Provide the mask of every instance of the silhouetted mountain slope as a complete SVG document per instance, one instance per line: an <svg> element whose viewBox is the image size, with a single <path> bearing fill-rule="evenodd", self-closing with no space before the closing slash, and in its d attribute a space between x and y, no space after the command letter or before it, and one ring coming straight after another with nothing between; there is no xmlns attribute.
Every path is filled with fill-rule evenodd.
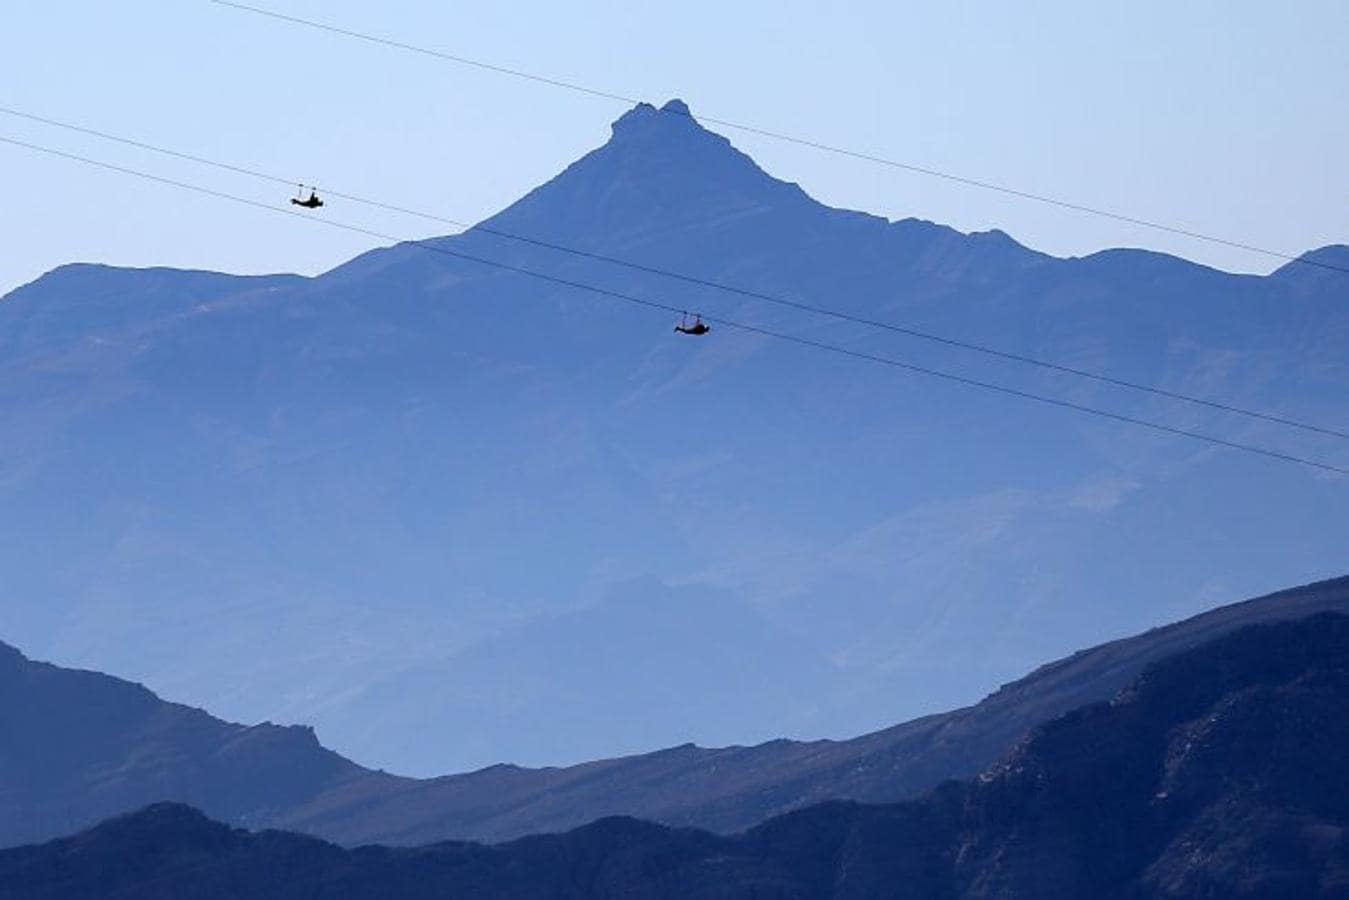
<svg viewBox="0 0 1349 900"><path fill-rule="evenodd" d="M500 765L472 773L419 781L367 771L320 747L308 729L225 724L199 711L161 701L144 688L111 677L32 663L6 647L0 662L0 840L8 844L44 839L156 801L186 802L232 824L282 827L345 843L421 844L446 839L504 840L530 833L563 830L607 816L626 815L726 832L744 829L780 813L825 800L892 801L911 797L943 781L982 771L1030 728L1080 705L1109 698L1151 663L1253 622L1304 617L1323 610L1349 611L1349 577L1220 608L1192 619L1075 654L1008 685L975 706L917 720L849 741L796 742L781 740L753 747L707 749L691 746L549 770Z"/></svg>
<svg viewBox="0 0 1349 900"><path fill-rule="evenodd" d="M233 831L181 806L157 806L44 845L0 851L0 887L15 900L80 900L87 897L332 897L675 898L1036 898L1341 898L1349 895L1349 766L1344 753L1349 735L1349 616L1327 612L1295 622L1254 625L1154 663L1114 700L1076 710L1038 728L1003 761L974 781L947 783L916 801L882 807L832 803L785 815L734 838L611 818L565 834L527 838L494 847L452 843L402 850L373 847L347 850L290 833Z"/></svg>
<svg viewBox="0 0 1349 900"><path fill-rule="evenodd" d="M64 669L27 660L17 651L0 643L0 841L10 844L68 830L72 824L114 815L156 800L171 799L210 810L213 815L233 822L264 824L279 812L308 801L318 790L379 777L321 747L311 729L267 724L250 727L222 722L199 710L161 700L146 688L98 673Z"/></svg>
<svg viewBox="0 0 1349 900"><path fill-rule="evenodd" d="M669 315L405 245L371 251L315 279L66 266L0 299L0 634L34 656L122 674L235 721L311 721L334 750L400 772L429 775L495 763L564 764L693 740L705 746L860 733L966 704L1046 659L1260 592L1340 573L1349 536L1344 480L722 328L700 342L676 338ZM1181 391L1344 428L1349 348L1343 274L1301 265L1263 277L1233 275L1140 249L1054 259L995 231L968 234L914 217L896 220L824 206L695 121L641 105L615 122L611 139L485 223L488 227ZM478 227L436 245L691 309L1344 465L1344 443L1090 383L503 238ZM369 212L334 200L320 215L360 224ZM616 659L625 669L558 664Z"/></svg>

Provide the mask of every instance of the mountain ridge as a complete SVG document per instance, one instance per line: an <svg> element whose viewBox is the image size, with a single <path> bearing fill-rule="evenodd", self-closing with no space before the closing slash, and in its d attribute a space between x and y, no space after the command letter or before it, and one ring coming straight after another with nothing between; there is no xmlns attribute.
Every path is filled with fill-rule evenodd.
<svg viewBox="0 0 1349 900"><path fill-rule="evenodd" d="M1348 535L1337 481L1227 453L727 329L696 343L671 334L672 316L403 245L373 252L320 277L236 282L188 273L69 270L8 295L0 307L0 412L8 448L0 480L0 633L32 654L126 675L233 720L313 721L333 748L394 770L427 775L513 759L527 765L574 762L692 740L702 745L753 744L781 734L844 737L967 703L1045 659L1221 603L1337 572ZM1331 282L1231 276L1146 253L1058 261L998 236L824 208L688 117L639 111L613 140L490 221L543 240L1174 390L1333 426L1342 416L1349 318ZM1317 438L780 307L471 230L444 245L551 275L1086 405L1335 461L1342 448Z"/></svg>
<svg viewBox="0 0 1349 900"><path fill-rule="evenodd" d="M298 892L352 897L509 896L523 898L834 898L921 896L936 898L1172 898L1339 897L1349 890L1349 847L1335 837L1349 825L1349 780L1339 750L1349 738L1349 722L1341 715L1349 692L1349 615L1325 611L1301 620L1251 624L1149 664L1113 699L1076 708L1034 728L1011 752L976 779L947 782L910 801L885 806L830 802L792 812L731 838L613 816L562 834L533 836L491 847L453 841L409 850L370 846L349 851L293 833L233 830L179 804L156 805L42 845L0 850L0 881L17 900L74 900L120 891L148 899L192 893L203 898L294 896Z"/></svg>
<svg viewBox="0 0 1349 900"><path fill-rule="evenodd" d="M753 746L701 748L689 743L646 754L538 770L500 763L480 770L419 781L362 768L322 747L312 729L301 726L245 725L222 722L199 710L158 700L147 688L95 673L28 662L19 651L0 642L0 723L10 737L10 774L0 785L9 815L0 817L0 845L47 838L156 800L191 802L234 824L295 830L351 845L375 842L410 845L453 839L509 840L528 833L562 830L622 812L675 825L737 831L794 808L837 798L887 803L915 795L951 777L968 777L991 763L1028 728L1084 703L1108 699L1147 665L1256 622L1300 619L1323 610L1349 611L1349 576L1254 599L1084 651L1045 666L997 690L973 707L925 717L851 740L800 742L780 739ZM59 780L54 769L69 762L47 748L67 746L90 751L92 759ZM39 698L46 731L35 732L18 711L20 697ZM100 718L135 738L123 743L89 730ZM135 709L118 719L109 713L126 707L114 695L133 696ZM60 682L57 692L42 689L43 680ZM84 708L92 702L101 713L92 717Z"/></svg>

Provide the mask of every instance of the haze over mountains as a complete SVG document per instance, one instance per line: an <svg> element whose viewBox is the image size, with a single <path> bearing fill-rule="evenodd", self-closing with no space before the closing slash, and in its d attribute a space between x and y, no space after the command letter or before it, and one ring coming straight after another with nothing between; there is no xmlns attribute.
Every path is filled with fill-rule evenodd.
<svg viewBox="0 0 1349 900"><path fill-rule="evenodd" d="M1246 595L1342 572L1349 532L1344 481L721 330L704 342L675 341L665 316L406 246L371 252L316 279L70 266L0 300L0 417L7 454L0 466L0 636L31 655L118 673L234 720L314 721L325 744L365 764L430 775L498 762L563 763L682 743L748 743L779 736L846 736L973 700L1044 659ZM492 227L910 325L1107 373L1343 427L1349 336L1343 275L1293 263L1266 277L1233 276L1155 254L1120 250L1072 261L1044 257L998 232L966 235L915 218L896 222L820 206L687 118L640 106L618 121L611 141L491 220ZM1345 463L1336 442L1057 379L472 231L443 245L623 291ZM1329 247L1318 258L1349 266L1349 247Z"/></svg>
<svg viewBox="0 0 1349 900"><path fill-rule="evenodd" d="M832 802L783 816L732 838L612 817L563 835L538 836L495 847L450 842L416 849L365 847L348 851L294 834L232 830L182 806L160 805L46 845L0 850L0 884L14 900L66 900L107 896L233 898L313 896L367 897L658 898L1020 898L1340 898L1349 894L1349 784L1341 752L1349 737L1349 616L1324 613L1297 621L1251 625L1151 664L1113 699L1078 709L1041 726L980 778L946 784L914 801L881 807Z"/></svg>
<svg viewBox="0 0 1349 900"><path fill-rule="evenodd" d="M1329 613L1349 614L1349 577L1227 606L1179 623L1076 653L1004 687L975 706L922 718L843 742L772 741L758 746L709 749L685 745L639 756L594 761L568 768L530 769L501 765L462 775L417 781L366 770L321 747L311 730L266 724L250 727L223 722L195 709L162 701L144 688L103 674L64 669L30 660L0 644L0 846L39 841L77 831L105 818L159 802L188 803L229 824L297 830L348 845L371 843L414 845L450 839L500 840L573 828L607 816L622 815L722 832L740 831L780 814L825 801L891 802L917 796L947 779L971 776L989 767L1030 729L1079 706L1109 699L1147 667L1249 625Z"/></svg>

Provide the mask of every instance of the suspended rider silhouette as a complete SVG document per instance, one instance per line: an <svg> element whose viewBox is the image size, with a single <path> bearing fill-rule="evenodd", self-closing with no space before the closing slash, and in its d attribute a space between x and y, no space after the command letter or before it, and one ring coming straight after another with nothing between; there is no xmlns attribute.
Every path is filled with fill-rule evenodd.
<svg viewBox="0 0 1349 900"><path fill-rule="evenodd" d="M303 197L305 185L301 185L299 193L297 197L291 198L290 202L294 205L300 206L309 209L316 209L325 205L323 200L319 198L315 189L311 187L307 198Z"/></svg>
<svg viewBox="0 0 1349 900"><path fill-rule="evenodd" d="M711 332L711 327L702 321L700 315L695 315L694 321L690 324L687 314L684 314L679 324L675 326L674 330L679 333L695 336L701 336Z"/></svg>

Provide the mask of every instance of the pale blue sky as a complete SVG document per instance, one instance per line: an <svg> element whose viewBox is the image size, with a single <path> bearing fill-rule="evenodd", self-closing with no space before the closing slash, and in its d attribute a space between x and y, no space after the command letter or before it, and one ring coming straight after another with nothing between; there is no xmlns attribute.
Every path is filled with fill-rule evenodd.
<svg viewBox="0 0 1349 900"><path fill-rule="evenodd" d="M605 0L554 4L449 3L426 0L256 0L260 5L651 100L682 96L697 113L741 121L1290 252L1349 239L1349 4L1340 2L946 3L689 2L652 6ZM0 38L0 104L471 221L492 213L605 139L622 105L305 30L194 0L102 2L10 0ZM241 270L320 272L375 242L0 146L4 191L0 292L69 260ZM1277 261L730 132L732 139L769 169L829 203L896 217L914 215L969 229L1000 227L1032 246L1062 254L1125 245L1162 249L1231 269L1267 272ZM266 186L0 116L0 133L268 200L285 201ZM331 216L408 237L447 230L334 205Z"/></svg>

